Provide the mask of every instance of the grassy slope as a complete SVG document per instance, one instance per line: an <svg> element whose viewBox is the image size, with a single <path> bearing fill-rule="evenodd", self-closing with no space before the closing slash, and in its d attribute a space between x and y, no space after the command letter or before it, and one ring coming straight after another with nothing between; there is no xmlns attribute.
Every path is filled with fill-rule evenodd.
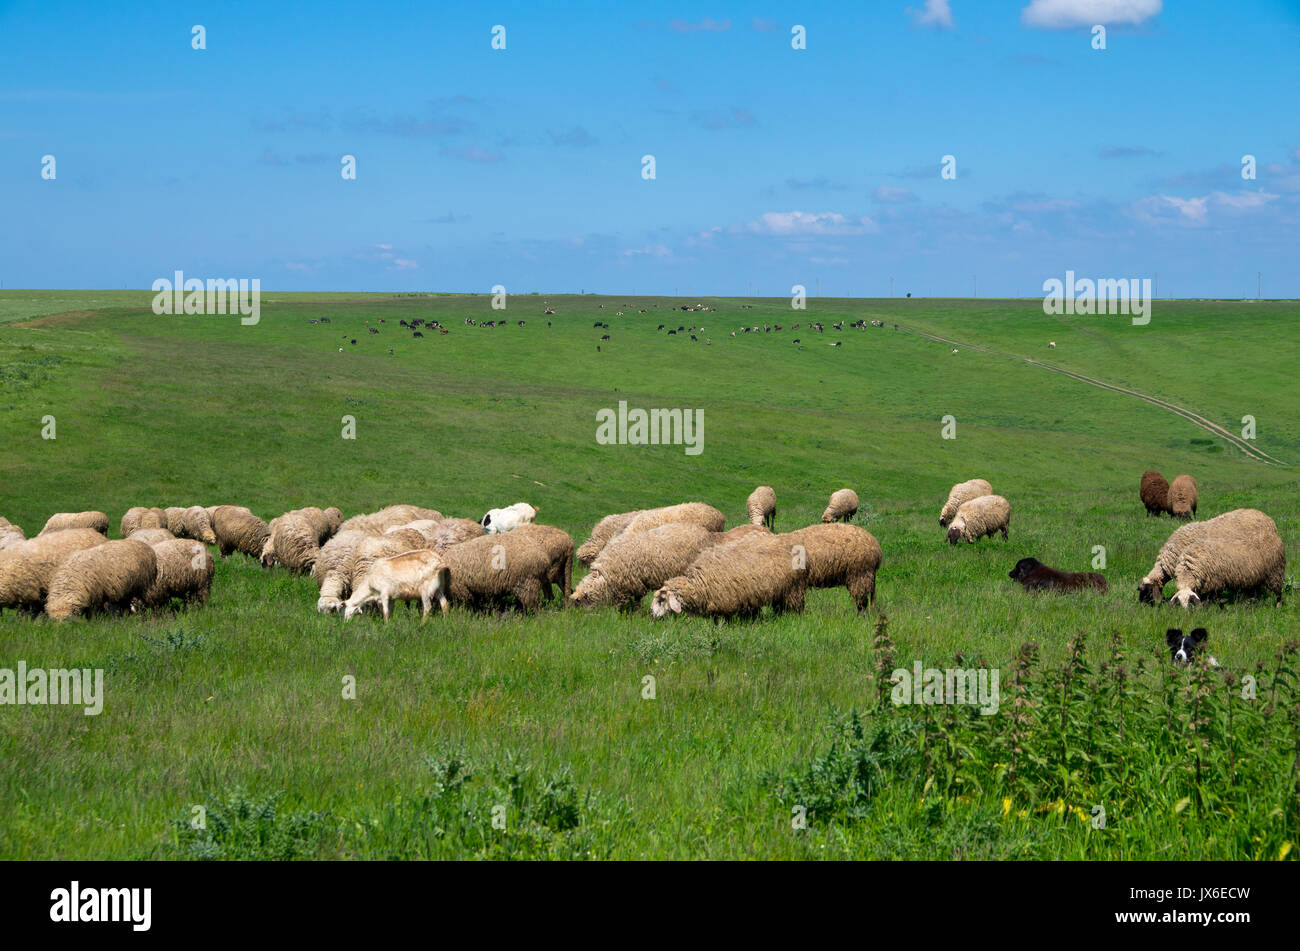
<svg viewBox="0 0 1300 951"><path fill-rule="evenodd" d="M1288 462L1300 461L1295 406L1293 304L1162 303L1147 329L1115 319L1048 325L1036 302L812 301L808 313L792 315L787 302L718 302L721 313L682 313L648 299L547 297L559 312L548 329L539 297L512 297L507 329L466 328L462 318L496 319L486 296L421 298L267 295L259 327L223 318L160 318L127 306L0 329L0 512L34 533L52 511L99 507L115 521L129 505L242 502L267 517L294 506L337 504L348 514L406 500L477 518L487 507L526 498L580 541L601 513L695 498L712 501L739 522L746 494L759 482L777 488L782 529L815 520L832 488L855 486L886 555L878 586L901 662L948 663L958 650L1000 665L1028 638L1059 660L1068 633L1120 631L1137 652L1156 652L1170 611L1138 610L1133 591L1172 525L1142 516L1135 483L1146 467L1198 476L1204 517L1246 504L1269 511L1293 547L1300 528L1293 473L1256 464L1159 408L1008 360L886 330L727 336L738 324L870 317L1040 359L1053 338L1052 362L1180 402L1232 427L1247 411L1259 419L1261 447ZM0 616L0 665L108 666L108 709L97 719L63 708L9 710L0 726L0 855L124 857L167 854L167 820L241 783L345 815L368 815L421 787L423 753L451 742L477 753L513 750L548 768L570 766L579 785L627 802L631 817L614 855L805 855L758 776L808 757L830 708L862 705L871 658L869 622L852 614L843 591L814 593L804 617L716 627L694 619L661 625L604 611L500 620L459 615L423 626L404 615L389 626L316 617L312 582L235 559L221 564L210 607L183 615L53 625ZM704 408L705 452L595 444L595 412L622 399L634 406ZM949 485L979 473L1013 501L1012 539L949 550L934 522ZM1281 610L1249 602L1210 617L1215 654L1227 664L1251 665L1300 627L1294 596ZM1095 545L1106 546L1111 593L1076 599L1026 599L1004 575L1026 553L1065 568L1086 569ZM441 319L453 333L414 341L395 324L413 315ZM655 332L658 323L706 326L699 343ZM178 651L139 640L180 629L189 635ZM42 305L0 297L0 314L39 314ZM658 700L638 699L645 673L659 676ZM340 700L341 677L358 677L359 701ZM58 440L38 438L43 415L57 417ZM944 414L958 418L958 439L939 439ZM339 439L343 415L356 416L358 439ZM51 309L97 307L67 293ZM383 854L363 844L325 854Z"/></svg>

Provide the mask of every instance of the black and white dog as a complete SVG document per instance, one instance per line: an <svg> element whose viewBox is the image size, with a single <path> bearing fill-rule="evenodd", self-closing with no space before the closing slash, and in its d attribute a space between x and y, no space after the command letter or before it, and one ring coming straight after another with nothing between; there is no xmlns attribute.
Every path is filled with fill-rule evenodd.
<svg viewBox="0 0 1300 951"><path fill-rule="evenodd" d="M1184 635L1182 629L1172 628L1167 630L1166 637L1166 644L1170 647L1172 661L1176 664L1186 666L1191 664L1195 655L1208 639L1208 632L1203 628L1193 629L1189 635ZM1211 655L1208 659L1209 666L1218 667L1218 661Z"/></svg>

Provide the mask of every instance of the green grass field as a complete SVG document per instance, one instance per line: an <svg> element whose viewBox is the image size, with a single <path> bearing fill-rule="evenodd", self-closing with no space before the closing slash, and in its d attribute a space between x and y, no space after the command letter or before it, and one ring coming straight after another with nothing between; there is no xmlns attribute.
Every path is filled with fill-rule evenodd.
<svg viewBox="0 0 1300 951"><path fill-rule="evenodd" d="M516 295L497 313L486 295L264 295L258 326L227 317L154 317L147 292L0 292L0 299L0 513L34 535L52 512L99 508L116 524L130 505L245 504L267 519L293 507L337 505L348 515L406 501L477 519L488 508L526 499L580 543L603 514L696 499L716 504L737 525L755 484L776 488L779 531L816 521L832 489L853 486L864 503L857 520L882 542L878 610L888 617L887 637L872 645L877 615L858 617L845 590L811 592L805 614L729 624L548 607L535 617L397 614L393 622L316 616L314 582L237 556L220 563L208 606L171 613L56 623L0 614L0 666L104 668L107 697L97 718L70 707L0 707L0 858L349 857L841 858L846 857L1279 858L1298 838L1296 658L1282 649L1300 630L1300 598L1243 600L1194 612L1138 607L1135 588L1175 525L1145 516L1136 489L1144 469L1197 477L1202 519L1242 506L1271 514L1295 559L1300 520L1294 467L1300 464L1300 303L1158 301L1146 328L1119 317L1046 318L1038 301L814 299L799 313L785 300L709 299L716 312L682 313L671 299ZM883 653L902 666L995 666L1003 672L1004 708L996 717L879 703ZM704 449L597 444L596 413L623 400L633 407L703 409ZM980 475L1013 504L1010 538L950 549L936 520L950 485ZM1237 687L1168 669L1164 629L1193 621L1210 629L1210 652L1238 675L1261 667L1259 700L1233 700ZM1164 409L1024 363L1026 356L1179 404L1237 433L1254 416L1258 447L1288 465L1266 465ZM1090 570L1096 546L1104 546L1109 593L1031 598L1006 576L1028 554L1064 570ZM1008 699L1016 653L1028 641L1038 646L1022 721ZM439 319L451 332L413 339L399 319ZM883 319L886 328L831 330L833 321ZM1008 775L1017 721L1031 731ZM207 831L188 826L196 805L208 807ZM787 329L729 337L743 323ZM705 329L667 338L658 324ZM356 439L342 439L343 416L355 417ZM806 807L808 828L791 828L795 808ZM44 417L54 416L57 439L42 439ZM1087 646L1071 660L1070 641L1083 631ZM655 677L656 699L642 699L645 676ZM1102 805L1105 828L1081 820ZM957 438L940 436L950 414Z"/></svg>

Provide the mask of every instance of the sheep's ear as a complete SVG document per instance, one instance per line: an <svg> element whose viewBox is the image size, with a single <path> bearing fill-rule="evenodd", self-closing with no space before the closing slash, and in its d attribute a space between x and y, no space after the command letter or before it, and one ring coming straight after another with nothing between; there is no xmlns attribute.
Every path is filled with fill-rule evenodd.
<svg viewBox="0 0 1300 951"><path fill-rule="evenodd" d="M668 596L668 607L675 613L681 613L682 606L676 592L670 592Z"/></svg>
<svg viewBox="0 0 1300 951"><path fill-rule="evenodd" d="M1203 628L1197 628L1192 630L1190 636L1193 642L1198 644L1204 642L1208 637L1208 632Z"/></svg>
<svg viewBox="0 0 1300 951"><path fill-rule="evenodd" d="M1172 646L1176 644L1182 637L1182 629L1172 628L1167 630L1166 637L1166 641L1167 645Z"/></svg>

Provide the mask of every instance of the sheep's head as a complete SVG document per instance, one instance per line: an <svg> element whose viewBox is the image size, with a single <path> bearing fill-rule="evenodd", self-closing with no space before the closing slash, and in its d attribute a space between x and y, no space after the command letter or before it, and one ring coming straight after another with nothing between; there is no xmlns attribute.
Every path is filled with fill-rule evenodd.
<svg viewBox="0 0 1300 951"><path fill-rule="evenodd" d="M318 613L323 614L338 613L343 607L344 602L337 598L325 596L318 599L317 606Z"/></svg>
<svg viewBox="0 0 1300 951"><path fill-rule="evenodd" d="M599 595L608 584L599 569L592 569L576 586L570 598L575 604L590 606L595 603Z"/></svg>
<svg viewBox="0 0 1300 951"><path fill-rule="evenodd" d="M963 530L965 527L965 523L964 519L957 519L952 522L949 527L947 533L947 540L951 545L956 546L961 539Z"/></svg>
<svg viewBox="0 0 1300 951"><path fill-rule="evenodd" d="M271 567L277 563L277 559L274 548L273 539L268 537L261 551L260 557L260 561L263 567Z"/></svg>
<svg viewBox="0 0 1300 951"><path fill-rule="evenodd" d="M671 590L665 584L655 595L651 607L651 615L656 619L661 619L669 613L681 613L682 607L680 600L676 592Z"/></svg>
<svg viewBox="0 0 1300 951"><path fill-rule="evenodd" d="M1140 603L1157 605L1162 603L1163 584L1153 579L1143 579L1139 586L1138 592Z"/></svg>
<svg viewBox="0 0 1300 951"><path fill-rule="evenodd" d="M1190 588L1180 588L1171 599L1171 603L1176 604L1187 609L1193 601L1198 602L1202 599Z"/></svg>
<svg viewBox="0 0 1300 951"><path fill-rule="evenodd" d="M821 519L821 523L830 523L834 521L834 517L831 511L828 509L823 515Z"/></svg>
<svg viewBox="0 0 1300 951"><path fill-rule="evenodd" d="M946 517L940 517L939 522L940 527L947 527L950 520Z"/></svg>

